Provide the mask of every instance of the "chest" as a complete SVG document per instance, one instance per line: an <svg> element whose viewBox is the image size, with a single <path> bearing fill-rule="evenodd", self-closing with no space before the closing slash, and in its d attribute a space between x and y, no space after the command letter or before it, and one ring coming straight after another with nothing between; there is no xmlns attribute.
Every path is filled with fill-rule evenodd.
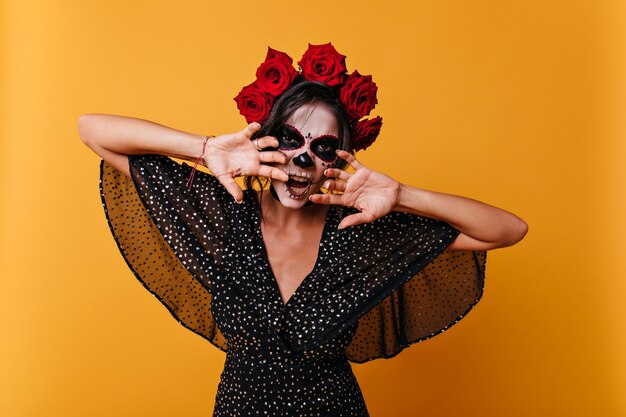
<svg viewBox="0 0 626 417"><path fill-rule="evenodd" d="M304 228L290 233L273 229L269 227L263 228L263 238L270 266L280 292L283 303L286 303L300 285L306 276L312 272L317 262L320 242L323 232L323 224Z"/></svg>

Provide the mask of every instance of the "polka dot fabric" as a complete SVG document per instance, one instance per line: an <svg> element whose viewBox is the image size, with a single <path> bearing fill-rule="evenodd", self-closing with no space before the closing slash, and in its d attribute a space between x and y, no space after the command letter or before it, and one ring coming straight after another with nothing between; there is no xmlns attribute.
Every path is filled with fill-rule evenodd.
<svg viewBox="0 0 626 417"><path fill-rule="evenodd" d="M121 252L129 267L142 284L165 305L173 316L184 326L204 337L220 349L227 350L227 342L217 327L210 309L215 278L218 274L221 249L218 239L223 236L215 226L212 230L211 239L203 237L200 232L189 229L184 225L185 211L189 210L189 214L196 213L196 208L191 208L192 203L187 197L175 205L180 212L172 211L172 204L176 199L166 187L154 186L163 179L157 177L152 180L140 181L138 189L129 178L103 160L101 164L100 187L101 198L110 229ZM144 197L159 214L156 220L162 229L157 228L140 199ZM179 253L184 253L191 249L195 255L179 258L164 239L169 238ZM213 214L218 215L219 205L215 205ZM149 190L150 185L158 188L153 192ZM181 228L187 229L180 235ZM210 196L206 201L212 201Z"/></svg>
<svg viewBox="0 0 626 417"><path fill-rule="evenodd" d="M202 336L227 353L216 398L214 416L369 416L367 408L349 362L359 362L392 357L411 344L432 337L458 322L480 299L483 293L486 252L445 251L460 232L444 222L405 213L393 212L371 223L337 231L338 222L355 209L332 206L328 212L315 266L287 302L283 303L267 257L253 190L245 191L243 204L237 204L213 176L197 170L191 192L185 187L192 168L162 155L129 155L130 179L105 162L101 163L100 188L103 205L113 235L129 267L146 288L161 301L181 324Z"/></svg>

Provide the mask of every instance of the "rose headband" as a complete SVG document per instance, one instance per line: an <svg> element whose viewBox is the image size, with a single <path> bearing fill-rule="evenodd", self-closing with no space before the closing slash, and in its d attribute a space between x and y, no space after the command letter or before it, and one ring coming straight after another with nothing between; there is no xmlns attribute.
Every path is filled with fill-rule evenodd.
<svg viewBox="0 0 626 417"><path fill-rule="evenodd" d="M345 63L346 56L339 54L330 43L320 45L310 45L298 63L300 70L296 71L292 65L293 59L285 53L269 48L265 60L256 70L256 80L242 89L235 99L239 110L248 123L257 122L264 124L277 97L290 87L299 73L308 81L318 81L335 88L338 92L340 100L351 120L352 146L355 151L368 148L376 139L382 126L382 118L378 116L371 119L359 119L369 115L377 103L377 87L370 75L360 75L357 70L348 75Z"/></svg>

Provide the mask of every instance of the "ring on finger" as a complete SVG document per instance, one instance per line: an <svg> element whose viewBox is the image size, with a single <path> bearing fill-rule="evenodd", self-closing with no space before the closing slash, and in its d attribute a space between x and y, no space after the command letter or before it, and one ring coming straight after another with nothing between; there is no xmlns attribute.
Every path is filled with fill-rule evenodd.
<svg viewBox="0 0 626 417"><path fill-rule="evenodd" d="M261 149L258 144L258 138L256 139L254 139L254 143L256 148L260 151Z"/></svg>

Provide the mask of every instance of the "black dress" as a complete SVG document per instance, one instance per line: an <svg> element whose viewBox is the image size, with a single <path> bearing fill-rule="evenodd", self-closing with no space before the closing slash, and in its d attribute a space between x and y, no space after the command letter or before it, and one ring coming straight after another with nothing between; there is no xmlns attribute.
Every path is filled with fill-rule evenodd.
<svg viewBox="0 0 626 417"><path fill-rule="evenodd" d="M185 185L192 169L187 163L180 164L165 155L129 155L130 179L106 162L101 161L100 184L101 198L112 233L127 264L144 286L164 304L179 323L208 340L227 354L215 401L214 416L368 416L367 408L349 361L360 363L379 358L390 358L412 343L427 339L445 330L464 317L480 299L483 293L486 252L444 251L460 232L442 221L395 211L369 224L337 230L341 218L355 211L349 208L332 206L328 212L315 266L287 302L283 303L266 254L253 190L246 191L243 203L238 205L215 178L201 171L196 172L191 191Z"/></svg>

